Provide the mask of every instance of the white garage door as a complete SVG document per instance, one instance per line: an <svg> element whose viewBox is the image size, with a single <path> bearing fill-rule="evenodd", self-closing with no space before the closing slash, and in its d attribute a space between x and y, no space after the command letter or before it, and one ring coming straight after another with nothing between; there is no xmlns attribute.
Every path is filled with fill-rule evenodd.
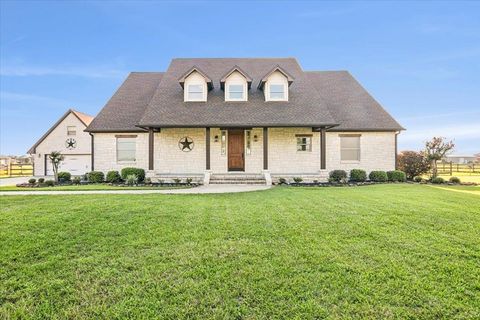
<svg viewBox="0 0 480 320"><path fill-rule="evenodd" d="M59 172L64 171L71 173L72 176L85 174L90 171L91 159L90 155L64 155L64 159L61 163L59 167ZM47 175L53 175L53 167L49 159L47 162Z"/></svg>

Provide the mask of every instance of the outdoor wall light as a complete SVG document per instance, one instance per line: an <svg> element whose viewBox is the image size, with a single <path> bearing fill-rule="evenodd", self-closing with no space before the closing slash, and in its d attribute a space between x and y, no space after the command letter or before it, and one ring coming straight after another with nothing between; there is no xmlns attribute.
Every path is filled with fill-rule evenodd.
<svg viewBox="0 0 480 320"><path fill-rule="evenodd" d="M214 142L218 142L219 140L219 139L218 135L215 135L214 138Z"/></svg>
<svg viewBox="0 0 480 320"><path fill-rule="evenodd" d="M255 135L254 135L253 139L254 137L254 142L257 142L258 141L258 137L259 136Z"/></svg>

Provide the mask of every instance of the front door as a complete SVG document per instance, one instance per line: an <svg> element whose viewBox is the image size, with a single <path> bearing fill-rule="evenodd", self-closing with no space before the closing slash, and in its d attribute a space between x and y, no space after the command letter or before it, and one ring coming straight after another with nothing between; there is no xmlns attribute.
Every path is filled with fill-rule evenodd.
<svg viewBox="0 0 480 320"><path fill-rule="evenodd" d="M228 171L244 171L244 130L228 130Z"/></svg>

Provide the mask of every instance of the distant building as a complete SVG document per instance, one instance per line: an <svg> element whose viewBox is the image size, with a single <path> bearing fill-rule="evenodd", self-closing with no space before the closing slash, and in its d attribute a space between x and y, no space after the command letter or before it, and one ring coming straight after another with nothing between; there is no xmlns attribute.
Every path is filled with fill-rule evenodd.
<svg viewBox="0 0 480 320"><path fill-rule="evenodd" d="M476 162L477 158L475 155L448 155L444 157L444 161L449 162L451 162L457 164L466 164Z"/></svg>

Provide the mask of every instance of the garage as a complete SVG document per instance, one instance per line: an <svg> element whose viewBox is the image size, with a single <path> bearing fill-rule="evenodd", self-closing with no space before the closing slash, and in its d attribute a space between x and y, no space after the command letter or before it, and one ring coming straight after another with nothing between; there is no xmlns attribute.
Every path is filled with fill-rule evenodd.
<svg viewBox="0 0 480 320"><path fill-rule="evenodd" d="M65 171L70 173L73 176L82 175L90 171L91 171L91 155L64 155L64 159L59 166L59 172ZM47 168L46 172L48 176L53 175L53 167L50 160L47 158Z"/></svg>

